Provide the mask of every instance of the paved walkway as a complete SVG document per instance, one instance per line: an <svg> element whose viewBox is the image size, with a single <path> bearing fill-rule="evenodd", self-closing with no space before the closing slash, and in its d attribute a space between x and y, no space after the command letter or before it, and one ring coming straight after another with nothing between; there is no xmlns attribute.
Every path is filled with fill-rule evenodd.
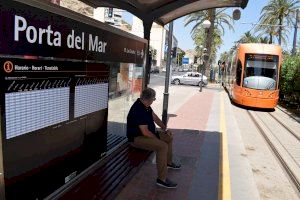
<svg viewBox="0 0 300 200"><path fill-rule="evenodd" d="M169 109L170 116L168 124L168 128L172 129L174 133L174 158L182 163L182 170L168 170L168 177L178 183L177 189L166 189L156 186L155 182L156 178L156 168L154 160L154 152L152 155L130 182L126 186L116 198L120 200L128 199L132 200L145 199L173 199L171 200L196 199L215 200L219 198L219 184L222 183L220 178L221 166L221 157L222 153L221 148L220 117L220 100L225 99L225 106L226 120L232 120L231 105L224 90L217 85L211 85L200 93L196 87L192 88L186 85L186 94L183 102L178 106L176 111L174 108ZM230 179L226 182L229 189L229 194L235 199L259 199L258 193L254 184L251 169L247 160L239 160L244 150L243 145L240 139L240 134L235 137L232 132L237 133L228 129L229 133L230 143L234 146L229 145L229 161L235 170L239 170L242 168L244 178L237 172L230 169L228 176L233 175L237 176L230 183ZM158 94L158 100L162 88L155 88ZM169 102L177 100L172 98L177 94L171 95ZM183 88L183 92L185 86L176 86L178 91ZM235 129L235 123L231 123L230 129ZM161 105L153 105L155 111ZM232 186L240 191L231 191ZM170 95L174 91L170 87ZM193 91L188 93L189 89Z"/></svg>

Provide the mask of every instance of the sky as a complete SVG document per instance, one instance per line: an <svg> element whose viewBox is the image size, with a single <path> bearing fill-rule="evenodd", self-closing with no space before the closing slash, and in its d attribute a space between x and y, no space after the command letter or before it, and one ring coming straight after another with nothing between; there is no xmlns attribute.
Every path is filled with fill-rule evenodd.
<svg viewBox="0 0 300 200"><path fill-rule="evenodd" d="M261 10L270 0L249 0L247 7L244 9L240 8L241 14L241 18L237 21L234 22L234 31L230 30L226 27L224 36L222 37L223 43L218 52L218 57L222 52L227 51L233 46L235 41L236 41L246 32L253 29L253 25L248 23L257 23L259 20ZM194 43L191 37L191 33L192 25L185 27L184 22L185 17L181 17L173 22L174 27L173 32L178 41L178 47L184 50L194 49ZM288 43L286 46L283 46L283 49L291 50L292 46L294 30L290 27L290 31ZM124 17L127 22L132 23L132 19L130 19L130 15L125 13ZM232 16L232 11L237 8L228 8L226 12ZM298 38L300 37L299 28L298 30ZM251 33L253 34L253 30Z"/></svg>

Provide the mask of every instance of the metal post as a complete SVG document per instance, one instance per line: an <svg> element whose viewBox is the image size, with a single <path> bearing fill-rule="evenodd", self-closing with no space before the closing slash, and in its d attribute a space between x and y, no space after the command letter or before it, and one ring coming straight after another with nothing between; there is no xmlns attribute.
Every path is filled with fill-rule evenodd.
<svg viewBox="0 0 300 200"><path fill-rule="evenodd" d="M168 106L169 95L168 90L169 92L169 83L170 75L171 57L172 41L173 31L173 21L169 23L168 43L167 56L166 70L165 85L164 95L163 104L162 117L162 121L166 126L167 124Z"/></svg>
<svg viewBox="0 0 300 200"><path fill-rule="evenodd" d="M200 83L201 81L200 86L199 92L202 92L203 78L204 68L206 61L204 61L202 66L201 73L201 80Z"/></svg>
<svg viewBox="0 0 300 200"><path fill-rule="evenodd" d="M297 33L298 26L299 20L299 9L297 9L296 20L294 28L295 27L294 33L293 44L292 55L295 55L296 53L296 47Z"/></svg>
<svg viewBox="0 0 300 200"><path fill-rule="evenodd" d="M144 21L143 20L144 32L144 39L148 40L147 43L147 48L145 54L145 65L143 77L144 77L142 89L148 88L147 87L150 81L150 70L151 66L149 54L150 46L150 33L152 25L152 22Z"/></svg>

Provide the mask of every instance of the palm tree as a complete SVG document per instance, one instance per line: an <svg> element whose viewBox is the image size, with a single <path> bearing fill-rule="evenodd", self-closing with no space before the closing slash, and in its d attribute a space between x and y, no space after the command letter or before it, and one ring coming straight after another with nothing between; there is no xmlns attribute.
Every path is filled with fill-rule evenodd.
<svg viewBox="0 0 300 200"><path fill-rule="evenodd" d="M259 42L259 38L256 37L252 35L250 31L248 31L244 33L239 40L234 43L257 43Z"/></svg>
<svg viewBox="0 0 300 200"><path fill-rule="evenodd" d="M269 39L266 35L266 37L259 37L258 40L259 43L265 43L265 44L269 43Z"/></svg>
<svg viewBox="0 0 300 200"><path fill-rule="evenodd" d="M205 47L206 47L208 51L209 59L208 63L210 62L216 53L216 49L219 47L217 46L222 44L221 36L224 35L224 25L228 26L229 29L233 30L232 20L231 16L224 12L227 9L208 9L210 10L199 11L191 14L186 17L185 22L185 26L186 26L191 23L195 23L195 24L192 29L191 33L196 45L196 51L201 43L203 45L205 40ZM202 23L206 20L208 20L212 23L207 33L205 33L203 26L202 28Z"/></svg>
<svg viewBox="0 0 300 200"><path fill-rule="evenodd" d="M264 36L268 39L268 43L271 44L273 43L273 37L277 35L276 30L276 26L273 26L257 25L254 30L256 31L254 32L259 32L258 37L260 37ZM275 24L277 22L268 22L271 24Z"/></svg>
<svg viewBox="0 0 300 200"><path fill-rule="evenodd" d="M272 41L272 37L276 31L276 35L278 35L278 42L280 46L282 42L286 38L287 38L285 25L286 26L291 26L293 23L295 16L296 11L299 7L300 0L271 0L267 5L262 8L259 23L263 25L258 25L258 29L259 29L269 35L270 39L270 41Z"/></svg>

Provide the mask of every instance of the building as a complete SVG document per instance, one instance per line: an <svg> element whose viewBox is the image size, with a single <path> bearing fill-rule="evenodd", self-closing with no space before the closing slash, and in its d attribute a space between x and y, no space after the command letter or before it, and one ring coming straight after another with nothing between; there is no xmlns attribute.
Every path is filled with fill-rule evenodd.
<svg viewBox="0 0 300 200"><path fill-rule="evenodd" d="M94 18L100 21L108 24L115 27L120 28L122 24L122 14L124 11L120 9L115 8L99 7L95 9L94 10Z"/></svg>
<svg viewBox="0 0 300 200"><path fill-rule="evenodd" d="M156 55L153 59L153 64L160 67L160 68L164 68L166 65L167 50L168 38L168 32L167 27L165 27L161 26L156 23L153 23L151 30L150 39L150 47L156 50ZM144 37L143 26L143 22L138 18L134 16L133 19L132 29L131 33L140 37ZM178 46L178 42L177 38L173 35L172 43L172 47L176 47ZM174 59L174 63L176 63L176 59Z"/></svg>
<svg viewBox="0 0 300 200"><path fill-rule="evenodd" d="M83 15L93 18L93 8L82 2L77 0L51 0L51 2L59 5L66 8L74 11Z"/></svg>
<svg viewBox="0 0 300 200"><path fill-rule="evenodd" d="M190 49L185 51L185 56L183 57L188 58L189 58L189 64L194 64L194 61L196 54L195 50Z"/></svg>

